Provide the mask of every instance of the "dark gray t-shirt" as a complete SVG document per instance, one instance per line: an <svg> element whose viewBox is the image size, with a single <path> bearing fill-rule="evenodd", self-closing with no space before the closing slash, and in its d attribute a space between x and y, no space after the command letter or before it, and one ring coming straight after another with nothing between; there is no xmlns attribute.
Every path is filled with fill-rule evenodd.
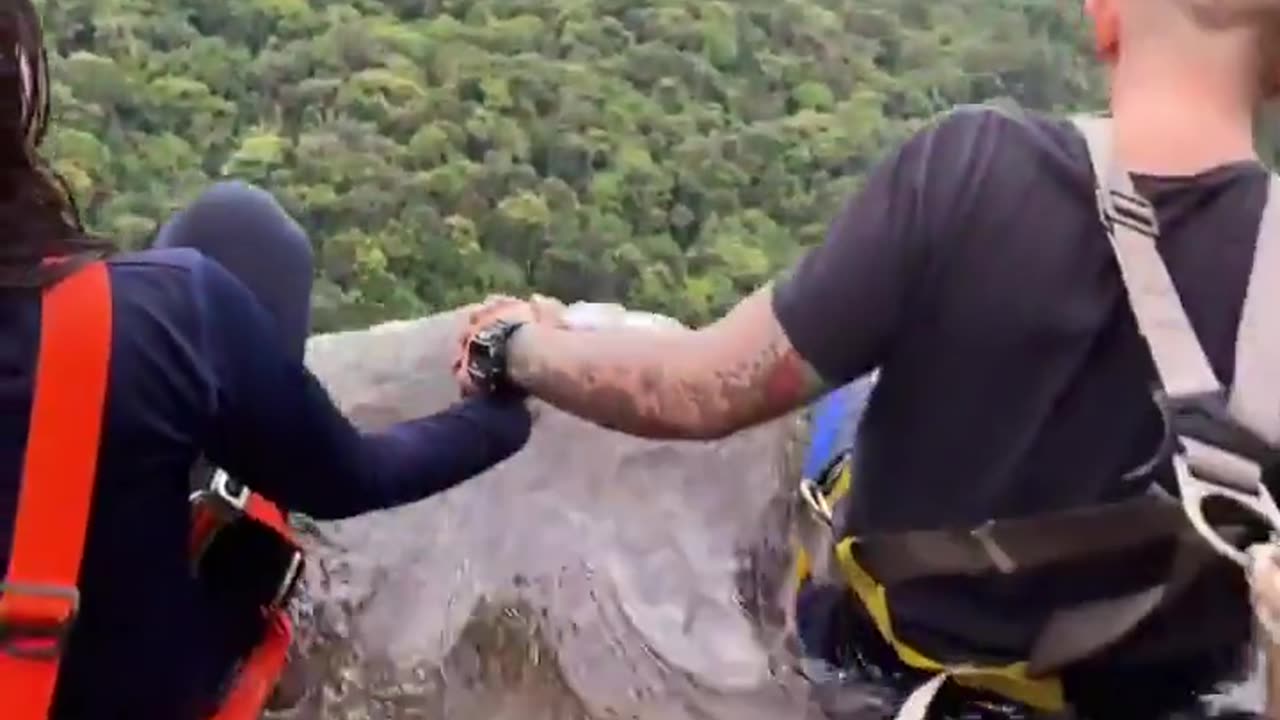
<svg viewBox="0 0 1280 720"><path fill-rule="evenodd" d="M1121 476L1150 459L1159 441L1162 423L1150 399L1155 369L1136 328L1106 235L1097 217L1091 170L1084 142L1067 120L975 107L955 110L917 135L881 164L832 225L825 243L808 254L774 292L775 311L795 348L834 386L879 367L880 377L859 433L854 491L842 526L856 533L977 524L991 518L1062 509L1117 496ZM1201 342L1221 380L1231 382L1235 337L1269 177L1261 164L1238 164L1187 177L1135 177L1138 189L1155 204L1163 232L1160 248ZM1160 570L1167 558L1155 557L1104 577L1096 571L1019 580L921 582L891 598L898 634L921 646L1003 656L1022 654L1050 606L1103 593L1108 585ZM1242 589L1239 610L1247 618Z"/></svg>

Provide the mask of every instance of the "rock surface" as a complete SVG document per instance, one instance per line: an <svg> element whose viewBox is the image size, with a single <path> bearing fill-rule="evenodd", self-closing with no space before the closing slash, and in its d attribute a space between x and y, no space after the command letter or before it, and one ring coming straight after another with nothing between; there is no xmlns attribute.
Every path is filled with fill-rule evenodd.
<svg viewBox="0 0 1280 720"><path fill-rule="evenodd" d="M714 444L641 441L601 429L540 405L534 435L524 450L495 469L442 495L405 508L336 523L306 524L311 551L302 663L313 689L293 715L309 718L588 718L803 717L805 701L769 660L783 620L777 593L787 569L786 539L795 421L783 420ZM443 408L458 398L447 369L460 316L455 313L314 338L307 361L354 421L369 429Z"/></svg>

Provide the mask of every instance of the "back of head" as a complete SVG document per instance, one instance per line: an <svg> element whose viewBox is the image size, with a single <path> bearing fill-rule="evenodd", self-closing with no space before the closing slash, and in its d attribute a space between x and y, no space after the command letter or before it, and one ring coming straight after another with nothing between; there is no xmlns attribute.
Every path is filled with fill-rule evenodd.
<svg viewBox="0 0 1280 720"><path fill-rule="evenodd" d="M75 205L65 186L50 169L39 153L49 117L49 77L39 18L30 0L0 0L0 286L31 286L43 284L49 276L41 267L41 261L50 256L87 254L100 256L109 252L111 245L87 236L80 223Z"/></svg>
<svg viewBox="0 0 1280 720"><path fill-rule="evenodd" d="M1110 106L1122 152L1131 166L1153 174L1187 175L1230 163L1257 160L1258 123L1265 105L1280 92L1280 0L1085 0L1086 10L1093 20L1098 54L1111 70Z"/></svg>
<svg viewBox="0 0 1280 720"><path fill-rule="evenodd" d="M1232 75L1260 101L1272 96L1280 85L1280 0L1085 0L1097 26L1099 49L1105 59L1114 63L1126 56L1144 56L1149 71L1162 64L1171 72L1217 73L1222 76Z"/></svg>
<svg viewBox="0 0 1280 720"><path fill-rule="evenodd" d="M1207 26L1223 28L1242 25L1275 22L1276 17L1280 15L1280 0L1174 0L1175 4L1180 1L1197 21Z"/></svg>
<svg viewBox="0 0 1280 720"><path fill-rule="evenodd" d="M1197 26L1207 33L1243 35L1243 41L1250 45L1255 56L1261 95L1263 100L1273 98L1280 89L1280 0L1175 0L1186 5L1186 12Z"/></svg>

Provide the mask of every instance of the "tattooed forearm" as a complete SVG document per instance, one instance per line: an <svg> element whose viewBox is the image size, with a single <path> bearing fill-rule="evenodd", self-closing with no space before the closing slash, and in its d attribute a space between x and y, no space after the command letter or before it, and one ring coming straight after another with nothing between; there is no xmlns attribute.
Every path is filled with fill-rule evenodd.
<svg viewBox="0 0 1280 720"><path fill-rule="evenodd" d="M741 307L718 325L699 331L656 332L640 330L566 331L540 326L524 327L513 340L510 370L517 383L543 399L571 413L613 429L644 437L702 439L719 437L781 415L804 404L823 390L821 380L788 343L765 298L760 308Z"/></svg>

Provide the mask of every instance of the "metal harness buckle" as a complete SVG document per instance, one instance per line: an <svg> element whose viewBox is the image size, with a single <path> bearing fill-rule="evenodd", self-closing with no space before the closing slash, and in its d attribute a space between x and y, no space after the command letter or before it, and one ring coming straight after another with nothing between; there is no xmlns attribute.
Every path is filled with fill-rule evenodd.
<svg viewBox="0 0 1280 720"><path fill-rule="evenodd" d="M1215 393L1170 398L1158 393L1155 398L1164 418L1165 436L1160 453L1172 462L1182 506L1193 527L1218 553L1245 568L1252 565L1247 551L1230 543L1205 515L1205 502L1215 499L1225 500L1254 517L1273 539L1280 535L1280 510L1264 480L1267 470L1277 466L1278 453L1253 433L1233 420L1228 413L1224 394Z"/></svg>
<svg viewBox="0 0 1280 720"><path fill-rule="evenodd" d="M833 525L834 511L828 498L841 476L851 463L851 456L849 452L842 452L828 462L818 474L816 478L802 478L799 489L799 493L814 514L829 527Z"/></svg>
<svg viewBox="0 0 1280 720"><path fill-rule="evenodd" d="M79 613L80 603L80 593L77 587L37 583L13 582L0 582L0 596L22 596L65 601L66 611L59 616L46 618L11 617L9 612L3 612L4 605L0 603L0 652L16 658L36 660L53 660L62 653Z"/></svg>
<svg viewBox="0 0 1280 720"><path fill-rule="evenodd" d="M280 544L289 548L288 558L279 569L279 579L269 597L262 606L270 611L283 609L287 605L297 588L305 567L305 553L287 537L279 535L276 530L255 518L247 511L252 491L249 487L233 479L222 470L217 469L207 489L195 492L191 497L191 501L212 500L225 524L245 517L262 528L269 528ZM225 525L213 531L200 551L203 552Z"/></svg>
<svg viewBox="0 0 1280 720"><path fill-rule="evenodd" d="M246 512L251 492L249 488L231 478L222 469L217 469L207 487L192 492L189 497L189 502L194 503L210 500L216 500L221 515L234 517Z"/></svg>
<svg viewBox="0 0 1280 720"><path fill-rule="evenodd" d="M215 473L209 488L210 492L235 510L244 513L250 496L250 488L232 479L223 470L219 469Z"/></svg>
<svg viewBox="0 0 1280 720"><path fill-rule="evenodd" d="M833 522L833 512L826 500L822 489L815 480L808 478L803 478L798 491L814 515L826 525L831 526Z"/></svg>

